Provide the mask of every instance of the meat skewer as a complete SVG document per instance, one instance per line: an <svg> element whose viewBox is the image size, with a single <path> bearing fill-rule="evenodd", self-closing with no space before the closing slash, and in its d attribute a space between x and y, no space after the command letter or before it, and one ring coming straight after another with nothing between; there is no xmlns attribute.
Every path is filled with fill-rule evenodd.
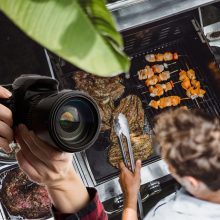
<svg viewBox="0 0 220 220"><path fill-rule="evenodd" d="M145 81L145 85L147 86L151 86L155 85L159 82L168 80L169 79L170 79L172 73L174 73L178 71L179 70L176 70L171 72L169 71L165 71L159 74L160 75L155 75Z"/></svg>
<svg viewBox="0 0 220 220"><path fill-rule="evenodd" d="M145 66L145 68L138 71L137 73L139 80L143 80L148 79L154 75L156 73L160 73L164 71L164 69L166 69L171 65L176 64L176 62L174 62L170 64L165 63L163 64L156 64L151 67L149 65Z"/></svg>
<svg viewBox="0 0 220 220"><path fill-rule="evenodd" d="M167 92L173 89L174 88L174 84L172 80L164 84L157 84L153 86L150 86L149 88L150 96L153 97L157 96L161 96L165 93L163 92Z"/></svg>
<svg viewBox="0 0 220 220"><path fill-rule="evenodd" d="M159 99L158 101L154 100L151 100L151 102L149 104L150 107L157 109L162 109L167 107L176 106L180 104L182 100L187 100L191 98L182 98L178 96L167 96L169 97L164 97Z"/></svg>
<svg viewBox="0 0 220 220"><path fill-rule="evenodd" d="M179 74L179 78L182 82L181 84L182 88L186 90L186 94L189 98L194 99L198 98L198 97L202 98L206 92L205 90L201 89L200 81L196 80L195 71L192 69L188 69L188 71L181 70Z"/></svg>
<svg viewBox="0 0 220 220"><path fill-rule="evenodd" d="M137 74L138 74L138 76L139 80L143 80L151 78L153 75L154 77L154 73L152 69L153 68L151 68L148 66L147 66L143 69L139 70Z"/></svg>
<svg viewBox="0 0 220 220"><path fill-rule="evenodd" d="M145 57L146 61L151 62L158 62L167 61L178 60L179 58L179 57L178 53L165 52L164 54L160 53L156 54L147 54Z"/></svg>

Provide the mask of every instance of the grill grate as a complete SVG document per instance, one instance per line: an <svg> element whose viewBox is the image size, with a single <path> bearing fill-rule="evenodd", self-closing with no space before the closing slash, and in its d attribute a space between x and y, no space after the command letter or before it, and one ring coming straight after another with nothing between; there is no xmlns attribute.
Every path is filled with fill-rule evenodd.
<svg viewBox="0 0 220 220"><path fill-rule="evenodd" d="M146 119L145 132L149 132L152 128L153 124L153 118L158 114L167 109L159 110L154 109L148 106L148 103L153 99L158 99L150 97L148 90L143 81L138 80L137 71L143 68L147 65L154 65L148 63L144 58L147 53L163 53L167 51L176 52L182 55L176 63L176 64L169 66L168 70L172 72L173 71L182 69L186 70L190 68L194 69L196 73L196 77L201 83L201 87L206 90L205 98L199 98L195 100L183 100L179 106L186 106L190 109L194 109L199 108L208 113L216 116L220 116L220 106L217 98L211 84L206 76L207 75L201 67L197 63L191 51L187 51L186 41L183 39L175 40L146 50L142 49L143 52L137 53L132 56L132 64L130 74L130 79L123 78L123 83L125 86L125 91L122 97L114 103L116 107L123 98L130 94L138 95L142 101ZM110 144L109 132L103 132L93 147L90 148L85 152L92 172L97 182L99 183L118 175L118 170L111 166L108 162L108 151ZM187 96L180 83L175 85L174 89L166 93L161 97L173 95L177 95L183 98ZM74 88L74 83L71 79L74 73L71 71L64 74L65 81L68 82L70 88ZM144 166L159 159L159 156L154 152L146 161L142 161ZM179 76L178 72L171 74L171 79L175 82L179 81ZM173 63L173 61L165 63Z"/></svg>
<svg viewBox="0 0 220 220"><path fill-rule="evenodd" d="M146 115L152 127L152 120L154 116L169 108L161 109L154 109L148 106L149 102L153 99L157 100L159 97L150 97L148 90L143 81L138 80L137 71L143 68L147 65L152 65L155 63L149 63L145 60L144 55L152 53L163 53L167 51L176 52L181 55L179 60L175 61L176 64L169 65L168 70L171 72L177 70L179 70L172 74L170 79L175 82L179 82L179 73L178 75L180 69L187 70L192 67L196 73L196 77L200 82L202 88L206 90L206 93L203 98L198 98L194 100L183 100L179 106L186 106L190 109L201 109L206 112L215 116L219 116L220 112L220 106L217 98L208 79L207 80L206 75L203 71L194 61L192 54L189 54L185 48L184 41L177 40L153 48L145 51L145 52L137 54L132 57L131 80L133 83L132 90L141 97L145 109ZM174 88L163 95L162 97L174 95L180 96L181 98L185 98L186 94L185 90L181 87L181 83L176 83ZM169 61L168 64L174 63L174 61Z"/></svg>
<svg viewBox="0 0 220 220"><path fill-rule="evenodd" d="M184 44L185 40L175 40L147 50L143 52L135 54L132 58L131 74L130 79L123 79L123 83L125 86L125 92L121 98L115 102L116 107L120 102L120 100L130 94L134 94L140 97L142 101L145 112L146 123L145 126L145 131L149 133L149 128L152 129L153 124L152 120L155 116L168 108L161 110L157 110L152 108L147 105L153 98L149 96L148 90L143 81L138 80L137 71L144 67L148 64L144 57L148 53L163 53L167 51L176 52L182 55L178 61L176 61L176 64L169 66L169 71L179 70L182 69L187 70L188 68L192 68L195 70L197 79L201 82L201 87L206 90L205 98L199 98L195 100L183 100L180 106L186 106L191 109L199 108L212 115L219 116L220 111L220 107L215 94L205 74L202 70L197 64L193 62L194 58L193 58L192 54L188 53ZM118 170L112 167L108 162L108 148L110 145L109 138L106 137L110 134L101 134L102 136L96 144L91 148L86 151L87 158L89 162L92 171L97 182L103 181L109 178L118 174ZM187 96L180 83L175 85L174 89L164 94L164 96L177 95L183 98ZM160 158L155 153L146 160L147 161L143 161L144 165L145 165ZM175 82L179 81L179 76L178 72L171 74L171 79ZM95 154L96 160L93 159ZM172 61L166 63L172 63Z"/></svg>
<svg viewBox="0 0 220 220"><path fill-rule="evenodd" d="M194 69L196 73L196 77L200 82L202 88L206 90L206 93L203 98L199 98L195 100L183 100L179 106L186 106L190 109L194 109L198 108L214 116L219 116L220 112L219 97L212 84L210 72L207 68L208 62L213 61L212 54L206 44L202 44L190 20L187 20L181 17L181 20L171 24L164 24L150 28L141 28L141 30L133 30L130 32L124 34L125 46L126 53L130 55L132 62L130 73L131 77L128 79L123 78L123 83L125 86L125 92L121 98L115 102L116 107L119 104L120 100L130 94L134 94L140 97L142 101L146 119L145 130L147 132L152 129L153 123L152 119L158 114L167 109L161 110L154 109L148 106L149 102L153 99L158 99L150 97L148 90L143 81L138 80L137 71L144 68L146 65L150 65L144 58L147 53L163 53L167 51L176 52L181 55L183 55L174 65L170 65L168 69L170 72L181 69L186 70L190 68ZM118 170L111 166L108 162L108 150L110 146L109 132L102 132L98 140L94 145L86 151L86 157L91 170L97 183L100 183L110 179L118 175ZM74 89L74 83L71 76L79 69L67 63L60 67L61 73L56 71L63 88L69 88ZM166 96L176 95L183 98L187 96L180 83L175 85L174 89L164 94ZM155 153L145 161L142 162L144 166L157 160L160 159ZM178 72L171 74L171 79L175 82L179 81L179 76ZM172 61L166 63L172 63Z"/></svg>

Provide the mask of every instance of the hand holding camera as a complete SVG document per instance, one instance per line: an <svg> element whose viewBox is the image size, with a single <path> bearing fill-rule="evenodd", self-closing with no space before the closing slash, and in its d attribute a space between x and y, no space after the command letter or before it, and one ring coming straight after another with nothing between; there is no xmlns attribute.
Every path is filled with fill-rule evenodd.
<svg viewBox="0 0 220 220"><path fill-rule="evenodd" d="M5 105L0 104L0 148L6 152L6 153L10 153L11 151L9 145L13 140L13 131L11 127L12 127L13 123L12 114L11 110L4 106ZM0 98L3 99L9 99L11 95L11 93L6 89L0 86Z"/></svg>
<svg viewBox="0 0 220 220"><path fill-rule="evenodd" d="M19 143L21 149L17 152L16 157L21 169L28 175L29 179L40 184L45 185L48 187L59 187L63 185L67 179L75 173L73 169L72 162L72 154L65 152L59 151L53 147L39 139L34 133L33 131L29 131L25 125L19 125L15 133L15 138L17 143Z"/></svg>
<svg viewBox="0 0 220 220"><path fill-rule="evenodd" d="M89 195L82 181L75 171L72 164L72 154L63 151L59 147L55 147L41 140L34 132L29 130L25 125L18 123L14 133L12 127L14 125L13 120L12 111L8 108L1 104L0 105L0 146L6 153L11 152L9 145L13 140L15 135L16 142L20 145L20 150L15 154L20 167L28 176L33 181L46 186L53 204L58 210L64 213L70 213L75 212L83 208L89 201ZM0 85L0 100L7 101L11 97L11 93ZM61 120L63 121L58 121L68 133L69 129L73 126L72 120ZM68 141L70 147L74 148L75 144L71 145ZM27 102L29 106L34 103ZM82 142L79 146L83 147ZM25 106L21 105L21 109ZM25 97L19 96L23 98Z"/></svg>

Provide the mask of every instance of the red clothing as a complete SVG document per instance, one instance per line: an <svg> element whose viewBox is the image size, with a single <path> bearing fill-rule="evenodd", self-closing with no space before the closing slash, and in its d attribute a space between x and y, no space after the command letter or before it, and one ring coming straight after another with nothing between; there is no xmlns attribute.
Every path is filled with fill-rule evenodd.
<svg viewBox="0 0 220 220"><path fill-rule="evenodd" d="M83 209L76 213L68 214L61 213L53 207L52 206L52 210L55 220L97 220L107 220L108 218L107 214L105 212L102 204L100 200L97 192L95 188L87 188L90 198L90 203L85 207Z"/></svg>

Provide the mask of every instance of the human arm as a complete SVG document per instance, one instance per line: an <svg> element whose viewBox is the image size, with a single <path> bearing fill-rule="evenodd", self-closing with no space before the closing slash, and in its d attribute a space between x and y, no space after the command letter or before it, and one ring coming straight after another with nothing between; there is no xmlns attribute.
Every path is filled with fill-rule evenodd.
<svg viewBox="0 0 220 220"><path fill-rule="evenodd" d="M21 168L28 176L33 181L45 185L47 189L54 207L52 209L54 216L56 220L72 219L76 219L76 216L83 220L84 219L92 219L107 220L107 215L105 213L97 192L94 188L86 188L80 178L75 171L72 164L72 154L58 151L54 148L46 143L40 140L33 132L28 130L24 125L20 125L16 131L16 139L21 146L21 150L17 154L17 159Z"/></svg>
<svg viewBox="0 0 220 220"><path fill-rule="evenodd" d="M11 151L9 145L13 140L13 131L11 127L12 127L13 122L12 118L12 114L11 110L4 106L5 105L0 104L0 148L7 153L10 153ZM0 99L6 99L10 98L11 94L8 90L0 86Z"/></svg>
<svg viewBox="0 0 220 220"><path fill-rule="evenodd" d="M58 151L51 146L42 141L35 135L33 131L29 131L24 125L19 125L16 131L15 137L21 148L16 155L20 168L26 173L31 180L40 184L45 185L47 189L53 204L57 210L63 213L74 213L78 211L88 204L89 200L89 195L84 185L72 166L72 154L67 153Z"/></svg>
<svg viewBox="0 0 220 220"><path fill-rule="evenodd" d="M138 219L137 212L137 202L138 194L140 187L140 179L141 161L139 160L137 160L135 168L135 172L133 174L128 168L127 169L122 161L119 165L120 169L119 182L121 186L123 192L124 198L124 203L123 207L122 220L136 220Z"/></svg>
<svg viewBox="0 0 220 220"><path fill-rule="evenodd" d="M31 131L30 131L23 125L18 126L14 135L12 127L13 123L12 117L12 113L9 109L2 105L0 105L0 146L4 151L9 152L11 151L9 144L13 139L15 134L16 141L20 144L20 149L16 155L20 168L25 172L32 181L40 184L46 186L53 204L53 211L55 219L71 219L73 216L78 215L82 217L81 219L91 218L103 220L107 218L97 192L94 188L86 188L74 169L72 163L72 154L62 152L58 151L53 147L42 141ZM5 99L9 98L11 94L9 91L0 86L0 98Z"/></svg>

